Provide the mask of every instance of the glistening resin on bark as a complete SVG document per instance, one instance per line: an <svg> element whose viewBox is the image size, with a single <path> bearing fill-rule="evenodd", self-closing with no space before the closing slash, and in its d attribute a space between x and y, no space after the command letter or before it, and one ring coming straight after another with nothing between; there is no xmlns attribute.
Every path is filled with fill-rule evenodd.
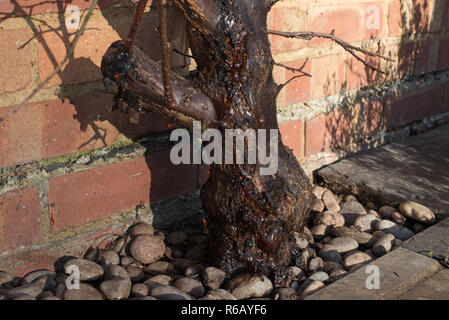
<svg viewBox="0 0 449 320"><path fill-rule="evenodd" d="M299 231L305 226L313 197L309 181L292 152L284 146L279 136L278 149L278 170L275 174L264 176L259 174L262 164L211 164L210 177L201 190L207 228L211 238L209 260L231 274L244 269L268 275L279 280L292 259L291 238L293 231ZM267 33L266 23L269 6L266 1L212 1L174 0L175 4L184 15L188 26L188 37L192 55L196 58L197 70L191 73L189 86L201 92L213 106L216 119L225 125L218 127L223 133L225 127L237 129L278 129L276 114L276 97L279 89L272 77L273 63ZM157 68L152 68L149 58L141 59L142 53L134 48L130 53L135 61L144 61L131 71L119 70L114 64L125 48L110 48L103 59L102 68L104 76L137 95L141 101L149 104L148 108L177 119L179 123L190 128L190 122L201 117L206 119L212 117L211 113L193 109L171 110L163 107L163 100L159 101L163 81L152 83L144 79L158 79ZM172 81L181 81L172 73ZM156 101L150 104L152 93ZM270 150L268 139L265 150ZM201 11L204 6L208 12Z"/></svg>

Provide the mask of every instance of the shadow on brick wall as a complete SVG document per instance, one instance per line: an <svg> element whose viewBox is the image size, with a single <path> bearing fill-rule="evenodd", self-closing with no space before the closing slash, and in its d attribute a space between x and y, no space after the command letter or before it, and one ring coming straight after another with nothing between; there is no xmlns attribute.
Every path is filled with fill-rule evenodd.
<svg viewBox="0 0 449 320"><path fill-rule="evenodd" d="M135 7L129 1L107 0L99 0L98 9L90 19L85 32L78 43L74 55L70 56L68 62L57 74L44 89L60 85L59 98L69 104L61 104L62 107L74 108L73 121L77 122L82 132L94 132L92 136L78 145L75 152L104 147L114 142L119 133L129 138L133 139L153 134L158 136L168 131L167 122L157 114L144 113L138 126L130 124L128 115L117 110L109 112L105 109L113 104L113 95L103 89L100 65L102 55L113 41L126 38ZM20 0L11 0L12 7L8 13L0 13L1 21L12 17L21 16L32 32L32 36L27 42L36 41L40 82L50 73L70 51L77 29L71 30L67 27L67 15L62 14L49 16L35 14L44 14L48 12L59 13L67 12L71 5L78 5L82 11L90 6L90 1L62 0L50 1L52 0L33 1L28 5ZM162 200L167 197L191 191L197 179L189 175L197 169L184 166L174 169L165 153L158 155L145 157L151 176L150 194L141 200L146 204L153 199ZM151 9L143 19L135 44L155 60L160 60L159 43L156 31L157 15ZM180 13L169 9L168 15L170 22L168 33L169 40L176 49L186 51L183 20L178 20ZM186 66L186 57L172 53L172 67L182 68ZM43 67L48 68L46 76L41 74ZM184 181L178 181L173 175L181 172L178 178ZM155 162L168 162L163 164ZM120 6L114 6L118 2Z"/></svg>
<svg viewBox="0 0 449 320"><path fill-rule="evenodd" d="M397 22L390 22L389 30L389 36L395 36L400 38L400 43L377 48L376 53L395 60L391 62L369 57L366 61L371 65L386 72L382 74L354 60L347 61L347 80L342 89L348 89L361 88L369 90L383 82L408 78L410 79L422 77L423 74L443 69L438 61L438 39L417 37L418 34L432 33L444 31L444 14L449 10L442 1L436 1L435 6L431 9L430 0L418 1L397 1L399 7L390 6L389 19L394 19L394 14L397 14ZM357 152L361 143L371 144L367 138L372 137L384 130L391 130L443 111L449 111L427 106L433 102L420 99L414 99L413 104L423 103L427 104L413 107L405 105L400 111L394 102L405 99L400 91L394 97L379 95L374 89L366 100L366 94L358 90L355 94L355 98L347 98L343 94L337 103L328 105L327 109L321 120L322 129L314 132L323 135L314 140L314 152L343 150L350 153ZM324 91L328 92L332 82L331 78L327 83L323 84ZM352 82L348 75L352 74L352 79L358 79L356 83ZM339 104L345 107L334 110ZM391 122L399 125L392 126Z"/></svg>

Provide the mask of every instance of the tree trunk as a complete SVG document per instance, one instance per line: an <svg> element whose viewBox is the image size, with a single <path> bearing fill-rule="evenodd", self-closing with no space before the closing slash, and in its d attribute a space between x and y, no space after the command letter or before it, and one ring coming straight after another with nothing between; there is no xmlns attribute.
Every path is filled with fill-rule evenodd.
<svg viewBox="0 0 449 320"><path fill-rule="evenodd" d="M190 128L192 120L201 120L208 126L217 126L224 133L225 128L242 129L278 129L276 114L276 99L279 89L272 77L273 61L268 40L266 20L272 1L254 0L224 1L218 0L174 0L175 5L183 12L188 25L188 35L190 46L198 67L191 77L190 82L171 74L174 96L178 106L176 110L165 104L161 73L161 68L146 57L136 47L130 51L120 42L113 45L105 55L101 66L105 79L111 79L120 86L119 100L132 110L143 106L177 120L179 124ZM305 226L313 197L309 181L292 152L278 139L278 171L272 175L260 175L261 164L212 164L210 170L210 177L201 190L207 228L210 234L211 262L230 273L246 269L279 279L292 258L290 239L293 231L299 231ZM265 150L270 150L270 142L267 138ZM183 103L193 101L188 106Z"/></svg>

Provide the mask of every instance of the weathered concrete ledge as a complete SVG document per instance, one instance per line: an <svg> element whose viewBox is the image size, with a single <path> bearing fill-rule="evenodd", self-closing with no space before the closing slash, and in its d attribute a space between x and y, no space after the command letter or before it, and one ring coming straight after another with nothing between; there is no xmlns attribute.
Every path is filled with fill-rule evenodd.
<svg viewBox="0 0 449 320"><path fill-rule="evenodd" d="M432 276L443 268L438 261L425 256L403 248L399 248L367 265L362 267L354 272L319 291L305 298L307 300L377 300L396 299L402 295L422 281ZM368 289L366 283L372 273L367 271L370 266L378 267L380 278L380 284L378 289Z"/></svg>
<svg viewBox="0 0 449 320"><path fill-rule="evenodd" d="M346 193L353 193L363 200L393 205L398 205L401 201L410 200L419 202L427 206L436 213L438 219L443 220L449 213L449 126L446 125L423 134L411 137L405 141L398 142L372 150L366 151L328 166L316 172L315 176L317 180L329 186L335 191Z"/></svg>

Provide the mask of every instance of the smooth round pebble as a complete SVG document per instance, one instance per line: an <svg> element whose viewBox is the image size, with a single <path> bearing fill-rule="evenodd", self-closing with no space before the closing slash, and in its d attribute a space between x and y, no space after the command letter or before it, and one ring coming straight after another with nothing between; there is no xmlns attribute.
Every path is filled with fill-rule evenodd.
<svg viewBox="0 0 449 320"><path fill-rule="evenodd" d="M80 283L79 289L69 289L65 290L64 295L64 300L104 300L103 297L99 291L92 286L84 283Z"/></svg>
<svg viewBox="0 0 449 320"><path fill-rule="evenodd" d="M311 232L313 236L315 241L320 241L326 237L330 232L331 228L328 226L324 224L319 224L312 227Z"/></svg>
<svg viewBox="0 0 449 320"><path fill-rule="evenodd" d="M325 282L329 280L329 276L326 272L320 271L318 272L316 272L309 276L308 279L312 280L316 280L320 281Z"/></svg>
<svg viewBox="0 0 449 320"><path fill-rule="evenodd" d="M346 223L344 217L340 214L336 212L329 211L325 211L325 212L320 213L315 217L314 221L314 225L338 226L342 226ZM313 234L313 229L312 232Z"/></svg>
<svg viewBox="0 0 449 320"><path fill-rule="evenodd" d="M160 285L151 289L151 296L152 296L159 300L193 300L193 297L179 289L172 286L166 285Z"/></svg>
<svg viewBox="0 0 449 320"><path fill-rule="evenodd" d="M376 228L377 223L379 220L378 218L372 215L367 214L358 217L355 219L353 225L359 230L363 232L372 233Z"/></svg>
<svg viewBox="0 0 449 320"><path fill-rule="evenodd" d="M144 297L148 295L148 288L145 284L141 283L136 283L132 285L131 291L131 295L134 297Z"/></svg>
<svg viewBox="0 0 449 320"><path fill-rule="evenodd" d="M115 252L113 251L99 250L98 257L96 260L97 263L104 266L111 264L113 264L117 265L120 263L120 259L119 255Z"/></svg>
<svg viewBox="0 0 449 320"><path fill-rule="evenodd" d="M322 199L323 194L327 189L317 185L316 185L312 187L312 192L315 196L318 199Z"/></svg>
<svg viewBox="0 0 449 320"><path fill-rule="evenodd" d="M340 207L336 198L334 194L329 190L325 190L322 196L322 199L324 203L326 208L330 211L334 212L338 212L340 211Z"/></svg>
<svg viewBox="0 0 449 320"><path fill-rule="evenodd" d="M142 269L131 265L127 266L126 265L126 270L128 273L132 282L139 282L143 280L145 275Z"/></svg>
<svg viewBox="0 0 449 320"><path fill-rule="evenodd" d="M101 291L108 300L119 300L126 299L129 297L131 290L131 281L127 280L105 280L107 281L103 281L100 285L100 289Z"/></svg>
<svg viewBox="0 0 449 320"><path fill-rule="evenodd" d="M206 295L200 300L237 300L237 298L232 295L229 291L222 289L215 289L217 290L212 290L207 292Z"/></svg>
<svg viewBox="0 0 449 320"><path fill-rule="evenodd" d="M203 281L204 285L212 290L215 290L219 288L225 280L226 274L223 270L213 267L208 267L204 270L203 275Z"/></svg>
<svg viewBox="0 0 449 320"><path fill-rule="evenodd" d="M322 258L318 257L313 257L315 258L311 258L308 264L308 270L311 272L320 271L322 270L324 266L324 262Z"/></svg>
<svg viewBox="0 0 449 320"><path fill-rule="evenodd" d="M323 248L319 251L318 255L325 261L329 262L333 262L341 264L343 263L343 260L338 250L335 246L328 244L327 244L323 246ZM311 271L316 271L314 270L310 270L310 268L308 269Z"/></svg>
<svg viewBox="0 0 449 320"><path fill-rule="evenodd" d="M132 258L141 263L145 264L149 264L154 262L163 257L165 250L165 245L163 240L159 237L152 235L138 235L131 243L129 249Z"/></svg>
<svg viewBox="0 0 449 320"><path fill-rule="evenodd" d="M356 251L349 254L345 257L343 265L345 269L349 269L354 266L357 265L361 264L366 263L372 260L371 256L363 252L359 251Z"/></svg>
<svg viewBox="0 0 449 320"><path fill-rule="evenodd" d="M337 251L341 254L343 254L358 248L358 244L357 241L349 237L336 237L329 242L329 244L336 248Z"/></svg>
<svg viewBox="0 0 449 320"><path fill-rule="evenodd" d="M436 220L434 213L430 209L423 205L419 203L412 201L405 201L400 204L399 208L401 213L407 217L415 220L422 223L427 224L433 224Z"/></svg>
<svg viewBox="0 0 449 320"><path fill-rule="evenodd" d="M138 223L140 224L136 224L131 227L130 234L133 237L135 237L139 235L153 235L154 233L154 228L150 224L144 223Z"/></svg>
<svg viewBox="0 0 449 320"><path fill-rule="evenodd" d="M150 290L154 288L155 287L162 285L168 285L171 283L172 279L172 277L165 275L156 275L144 281L144 283L148 288Z"/></svg>
<svg viewBox="0 0 449 320"><path fill-rule="evenodd" d="M355 220L359 217L367 214L367 213L364 207L359 202L355 201L352 201L348 202L344 202L341 206L341 210L338 212L344 217L345 225L349 226L354 224Z"/></svg>
<svg viewBox="0 0 449 320"><path fill-rule="evenodd" d="M400 225L404 225L406 221L406 219L400 212L396 211L392 213L391 219L392 221Z"/></svg>
<svg viewBox="0 0 449 320"><path fill-rule="evenodd" d="M229 286L229 290L233 296L240 300L243 299L258 298L263 297L272 292L273 286L270 280L266 276L260 275L241 274L234 277L230 282Z"/></svg>
<svg viewBox="0 0 449 320"><path fill-rule="evenodd" d="M381 217L385 219L391 219L392 215L396 210L396 209L390 206L384 206L380 207L378 212Z"/></svg>
<svg viewBox="0 0 449 320"><path fill-rule="evenodd" d="M315 292L325 287L325 285L322 281L314 280L307 279L299 288L298 291L300 293L300 297L302 297L302 298Z"/></svg>
<svg viewBox="0 0 449 320"><path fill-rule="evenodd" d="M205 289L200 281L195 280L191 278L186 277L182 277L178 279L173 283L173 286L194 297L199 298L205 295Z"/></svg>
<svg viewBox="0 0 449 320"><path fill-rule="evenodd" d="M78 268L81 281L92 281L100 279L104 275L104 271L102 267L98 264L92 261L84 259L71 259L65 263L64 268L65 272L69 275L73 272L74 268Z"/></svg>
<svg viewBox="0 0 449 320"><path fill-rule="evenodd" d="M382 236L374 245L372 249L373 254L378 257L380 257L391 251L392 248L394 243L395 238L394 235L390 234L385 234L387 235Z"/></svg>

